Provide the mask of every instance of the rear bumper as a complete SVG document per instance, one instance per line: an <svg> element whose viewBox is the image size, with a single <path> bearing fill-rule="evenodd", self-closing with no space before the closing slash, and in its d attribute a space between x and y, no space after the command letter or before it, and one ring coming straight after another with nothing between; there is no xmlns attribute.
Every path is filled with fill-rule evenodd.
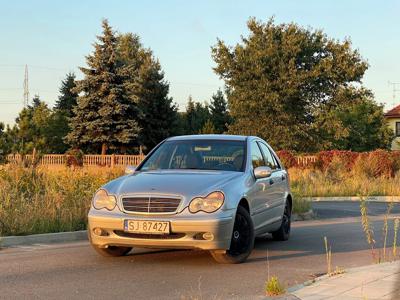
<svg viewBox="0 0 400 300"><path fill-rule="evenodd" d="M172 216L136 216L121 214L114 214L107 212L91 210L88 216L88 220L89 224L88 229L89 238L92 244L98 247L103 248L110 246L148 247L155 248L197 249L210 250L224 249L229 249L234 222L234 211L232 210L217 214L210 218L211 214L206 216L189 218L176 215ZM128 219L149 220L167 221L170 222L171 235L167 236L151 236L147 235L139 238L137 236L133 237L128 234L124 234L124 220ZM93 233L94 228L101 228L105 234L100 236ZM207 239L202 238L202 233L212 233L213 239Z"/></svg>

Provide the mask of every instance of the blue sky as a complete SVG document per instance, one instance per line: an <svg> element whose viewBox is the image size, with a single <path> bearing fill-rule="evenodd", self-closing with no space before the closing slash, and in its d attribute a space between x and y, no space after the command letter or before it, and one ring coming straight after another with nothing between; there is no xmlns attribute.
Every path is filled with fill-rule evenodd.
<svg viewBox="0 0 400 300"><path fill-rule="evenodd" d="M247 35L246 21L252 16L262 20L275 16L276 22L295 22L301 25L324 30L329 36L342 40L346 37L350 37L353 43L370 65L363 82L366 86L374 91L377 102L384 103L389 107L393 105L392 88L387 81L400 82L400 21L399 14L400 2L392 1L217 1L81 1L70 0L66 1L10 1L0 0L0 35L2 40L0 48L0 121L11 124L22 107L24 68L25 63L29 68L29 86L31 96L38 93L51 107L57 98L60 82L68 71L74 71L80 79L79 66L85 66L85 56L91 52L95 36L101 32L101 18L107 18L114 29L123 32L133 32L139 34L144 45L151 48L160 61L170 85L170 94L183 110L189 94L197 101L206 101L223 84L212 71L213 63L210 53L210 48L219 38L232 45L240 40L240 35ZM397 94L396 104L400 103L400 90Z"/></svg>

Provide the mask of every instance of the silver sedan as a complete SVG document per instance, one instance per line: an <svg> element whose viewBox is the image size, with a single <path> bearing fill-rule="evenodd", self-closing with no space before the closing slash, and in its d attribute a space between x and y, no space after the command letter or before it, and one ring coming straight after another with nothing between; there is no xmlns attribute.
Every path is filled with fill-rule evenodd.
<svg viewBox="0 0 400 300"><path fill-rule="evenodd" d="M253 249L255 237L269 233L277 240L288 240L290 231L292 202L288 174L275 152L265 141L257 137L225 135L194 135L168 138L153 149L136 169L127 168L127 174L106 184L98 190L94 196L88 216L89 223L88 230L91 243L95 250L104 256L122 256L130 252L133 247L196 249L209 250L216 261L223 263L239 263L245 261Z"/></svg>

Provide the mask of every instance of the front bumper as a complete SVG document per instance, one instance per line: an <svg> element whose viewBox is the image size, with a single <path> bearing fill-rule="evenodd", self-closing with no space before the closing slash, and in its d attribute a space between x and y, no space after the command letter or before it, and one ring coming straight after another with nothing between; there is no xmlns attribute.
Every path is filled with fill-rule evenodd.
<svg viewBox="0 0 400 300"><path fill-rule="evenodd" d="M91 209L88 216L88 232L90 241L93 245L101 248L105 248L109 246L119 246L161 248L192 249L215 250L219 249L224 250L229 249L230 245L234 221L235 210L222 211L214 214L197 214L183 213L168 216L152 215L145 216L111 212ZM170 224L171 235L163 236L140 235L142 236L124 234L124 219L168 221ZM98 236L92 231L96 228L101 228L105 235ZM207 239L202 238L202 233L212 233L213 239Z"/></svg>

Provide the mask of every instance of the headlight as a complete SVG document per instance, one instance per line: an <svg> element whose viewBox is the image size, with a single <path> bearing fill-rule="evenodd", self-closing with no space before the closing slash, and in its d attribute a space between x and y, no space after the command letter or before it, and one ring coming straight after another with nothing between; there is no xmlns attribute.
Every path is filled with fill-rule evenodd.
<svg viewBox="0 0 400 300"><path fill-rule="evenodd" d="M204 198L200 197L193 198L189 206L189 211L192 213L196 213L200 211L203 211L209 213L215 212L217 210L223 205L224 201L224 194L221 192L213 192Z"/></svg>
<svg viewBox="0 0 400 300"><path fill-rule="evenodd" d="M116 200L115 196L111 195L108 195L108 194L105 190L101 189L94 195L93 202L93 207L98 210L101 209L105 208L111 211L112 210L115 208L116 204Z"/></svg>

